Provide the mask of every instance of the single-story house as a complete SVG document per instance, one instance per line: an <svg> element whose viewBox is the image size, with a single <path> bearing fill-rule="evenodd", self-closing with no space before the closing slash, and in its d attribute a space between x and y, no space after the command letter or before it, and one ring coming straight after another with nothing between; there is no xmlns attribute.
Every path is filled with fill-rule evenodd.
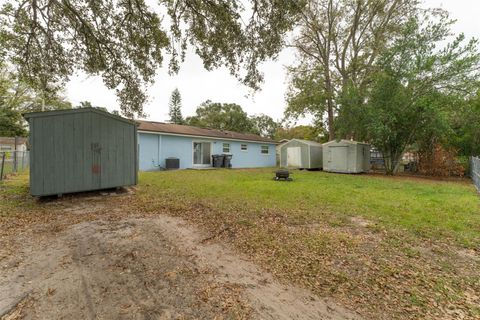
<svg viewBox="0 0 480 320"><path fill-rule="evenodd" d="M13 150L22 151L26 151L27 149L27 138L23 137L0 137L0 152L5 151L15 151Z"/></svg>
<svg viewBox="0 0 480 320"><path fill-rule="evenodd" d="M203 128L185 125L148 121L138 121L139 169L143 171L159 170L166 167L166 158L179 158L179 169L196 168L212 167L212 155L221 154L232 155L231 164L233 168L274 167L276 163L275 141L256 135L222 130Z"/></svg>

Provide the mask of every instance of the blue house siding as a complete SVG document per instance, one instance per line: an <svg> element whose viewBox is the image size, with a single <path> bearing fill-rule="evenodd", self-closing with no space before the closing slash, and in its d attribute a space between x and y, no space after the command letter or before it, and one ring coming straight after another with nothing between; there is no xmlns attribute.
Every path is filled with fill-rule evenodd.
<svg viewBox="0 0 480 320"><path fill-rule="evenodd" d="M143 132L138 134L139 152L139 170L144 171L158 170L161 167L165 168L165 159L169 157L175 157L180 159L180 169L193 168L193 141L211 142L211 154L223 154L223 143L230 143L230 152L233 156L232 161L232 168L239 168L272 167L276 165L275 144L262 142L245 142L229 140L223 140L200 137L191 137L146 133ZM269 151L268 155L261 153L261 146L269 146ZM247 151L241 151L241 144L247 144Z"/></svg>

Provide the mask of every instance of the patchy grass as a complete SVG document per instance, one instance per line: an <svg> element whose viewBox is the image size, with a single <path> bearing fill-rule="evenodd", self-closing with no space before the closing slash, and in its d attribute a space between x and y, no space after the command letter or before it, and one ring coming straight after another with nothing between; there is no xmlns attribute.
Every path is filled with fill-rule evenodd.
<svg viewBox="0 0 480 320"><path fill-rule="evenodd" d="M350 217L362 216L380 226L404 230L413 235L437 240L454 241L464 246L474 248L480 246L480 200L473 187L467 183L433 181L417 179L391 178L366 175L346 175L296 171L293 182L277 182L272 180L272 170L257 170L180 171L172 172L141 173L141 182L147 186L146 192L152 191L158 197L165 195L189 199L197 199L221 209L227 209L233 206L240 206L256 212L266 209L281 209L289 211L289 218L310 222L314 220L328 221L331 225L348 223Z"/></svg>
<svg viewBox="0 0 480 320"><path fill-rule="evenodd" d="M339 175L320 172L294 172L294 182L276 182L272 180L273 169L255 170L226 170L153 172L140 174L140 182L135 196L121 205L133 213L151 214L164 213L181 216L205 228L216 238L230 243L257 263L283 281L292 282L310 289L319 296L328 296L358 312L367 319L476 319L480 318L480 205L480 199L471 185L466 182L449 182L364 175ZM35 212L39 216L52 214L55 203L50 207L42 206L28 196L27 175L17 175L0 185L0 219L11 223ZM48 219L62 221L62 212ZM109 206L115 206L115 201L110 201Z"/></svg>
<svg viewBox="0 0 480 320"><path fill-rule="evenodd" d="M217 237L230 242L279 278L305 286L320 295L333 297L369 319L456 319L460 317L475 319L479 317L480 267L480 199L468 182L449 182L364 175L345 175L295 171L292 182L276 182L272 180L273 169L235 170L155 172L141 174L136 207L146 211L160 211L183 216L207 228Z"/></svg>

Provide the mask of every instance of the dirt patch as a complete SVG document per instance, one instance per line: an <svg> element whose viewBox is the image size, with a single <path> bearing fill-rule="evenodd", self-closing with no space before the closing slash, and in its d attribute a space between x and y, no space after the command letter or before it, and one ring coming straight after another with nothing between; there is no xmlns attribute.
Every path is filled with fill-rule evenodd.
<svg viewBox="0 0 480 320"><path fill-rule="evenodd" d="M197 230L180 219L161 215L146 217L122 217L108 215L104 217L69 225L57 232L46 233L34 238L31 232L21 232L14 237L16 252L2 260L0 283L0 315L7 319L97 319L239 319L248 318L271 319L359 319L356 315L328 300L316 297L306 290L281 284L246 259L219 243L208 240L209 236ZM62 201L54 205L50 203L49 208L58 207L65 220L93 213L97 210L104 212L104 204L85 205L79 202ZM45 229L41 224L34 228Z"/></svg>
<svg viewBox="0 0 480 320"><path fill-rule="evenodd" d="M328 299L316 297L306 290L296 287L281 284L274 280L271 274L265 273L244 257L238 255L219 243L211 242L211 240L203 241L211 237L204 238L180 219L166 216L162 217L153 221L170 238L174 238L186 252L192 252L202 266L206 267L210 266L218 270L217 279L222 282L239 284L243 286L253 308L261 319L360 319L357 315L337 305Z"/></svg>
<svg viewBox="0 0 480 320"><path fill-rule="evenodd" d="M248 305L241 296L241 291L233 286L216 285L212 291L212 273L208 270L199 268L191 256L178 250L174 243L146 220L129 220L115 222L97 221L81 223L74 226L40 244L28 243L23 252L23 262L19 266L2 270L2 277L0 283L0 315L5 310L10 310L26 292L31 303L22 307L21 314L26 319L147 319L214 318L218 315L241 318L247 317L250 312ZM199 293L211 291L206 299Z"/></svg>

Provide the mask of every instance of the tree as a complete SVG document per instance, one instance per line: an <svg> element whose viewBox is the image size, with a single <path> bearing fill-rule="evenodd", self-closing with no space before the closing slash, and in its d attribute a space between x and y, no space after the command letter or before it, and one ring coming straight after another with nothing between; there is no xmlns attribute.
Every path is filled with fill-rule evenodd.
<svg viewBox="0 0 480 320"><path fill-rule="evenodd" d="M174 89L171 95L169 105L169 117L170 117L169 121L172 123L179 124L183 124L184 120L181 111L182 104L181 101L181 96L179 91L177 87L176 89Z"/></svg>
<svg viewBox="0 0 480 320"><path fill-rule="evenodd" d="M22 116L22 113L47 110L70 108L71 104L62 97L56 93L52 94L44 95L40 98L38 92L19 80L17 75L10 70L4 65L0 65L0 135L7 136L25 136L27 133L26 128L26 124Z"/></svg>
<svg viewBox="0 0 480 320"><path fill-rule="evenodd" d="M397 170L406 148L415 144L420 148L424 145L441 140L451 133L449 117L455 101L462 97L470 97L476 92L480 75L480 55L478 51L478 41L474 39L465 43L464 35L460 35L441 49L437 49L451 35L450 28L452 22L445 11L438 11L419 13L406 24L392 47L383 54L376 65L377 71L373 77L373 83L367 93L366 99L351 99L361 104L362 108L345 103L339 115L339 129L342 134L353 134L351 122L342 119L356 119L355 135L373 143L384 155L387 174L394 174ZM349 90L349 96L355 97L356 90Z"/></svg>
<svg viewBox="0 0 480 320"><path fill-rule="evenodd" d="M256 89L263 78L256 66L261 62L276 56L283 46L285 33L295 25L296 16L303 5L303 1L291 0L272 1L256 0L200 1L196 0L160 1L157 11L143 0L124 1L120 0L91 1L69 0L50 1L42 0L28 0L22 1L6 0L0 9L0 54L13 65L18 66L20 79L41 92L45 92L49 83L63 87L65 82L74 72L81 70L90 75L100 75L108 88L116 90L122 112L127 116L140 115L147 98L145 87L153 81L156 71L162 64L165 58L170 58L169 68L170 72L177 72L189 46L201 57L207 71L224 65L245 84Z"/></svg>
<svg viewBox="0 0 480 320"><path fill-rule="evenodd" d="M451 114L452 132L450 141L450 146L456 148L461 156L480 156L480 89L476 95L468 99L458 99L454 102L457 107Z"/></svg>
<svg viewBox="0 0 480 320"><path fill-rule="evenodd" d="M239 105L232 103L215 103L207 100L196 109L196 115L192 117L187 117L186 120L187 124L195 126L240 132L241 133L252 132L253 126L247 114Z"/></svg>
<svg viewBox="0 0 480 320"><path fill-rule="evenodd" d="M22 115L14 109L1 105L0 108L0 136L9 137L22 136L26 136L27 132Z"/></svg>
<svg viewBox="0 0 480 320"><path fill-rule="evenodd" d="M321 129L316 126L298 125L300 126L288 127L278 127L275 136L275 140L280 140L287 139L289 140L294 139L298 139L314 141L323 142L323 138L326 137L325 132Z"/></svg>
<svg viewBox="0 0 480 320"><path fill-rule="evenodd" d="M98 106L93 105L90 101L82 101L78 104L80 105L75 106L75 108L95 108L105 112L110 113L114 115L120 116L120 115L119 111L115 110L113 110L110 112L106 107Z"/></svg>
<svg viewBox="0 0 480 320"><path fill-rule="evenodd" d="M299 32L295 37L292 46L296 49L299 63L289 68L291 80L287 97L288 104L287 115L292 116L298 116L307 113L313 114L317 122L321 122L326 114L330 140L335 138L335 132L334 123L336 114L341 108L338 98L347 84L356 88L358 92L363 92L370 81L377 57L390 45L390 41L418 7L418 0L387 0L383 1L371 0L308 0L306 5L301 12L299 20Z"/></svg>
<svg viewBox="0 0 480 320"><path fill-rule="evenodd" d="M279 126L280 125L276 122L270 117L264 114L254 116L250 117L250 121L252 122L252 133L258 134L258 135L272 139L274 139L276 131Z"/></svg>

